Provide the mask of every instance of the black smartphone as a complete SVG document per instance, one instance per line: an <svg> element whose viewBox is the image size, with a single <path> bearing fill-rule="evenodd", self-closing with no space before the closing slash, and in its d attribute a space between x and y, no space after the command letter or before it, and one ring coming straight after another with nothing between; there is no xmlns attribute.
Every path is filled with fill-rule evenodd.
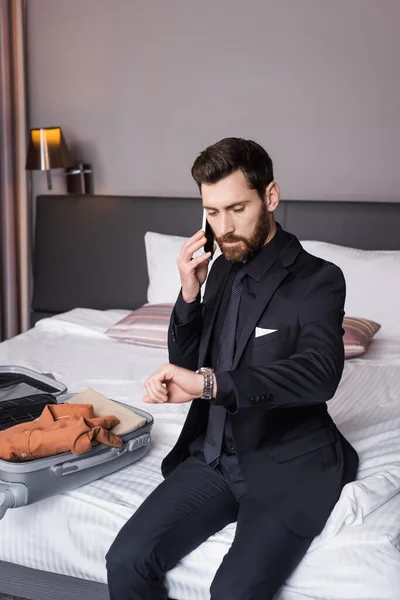
<svg viewBox="0 0 400 600"><path fill-rule="evenodd" d="M205 253L210 252L211 252L211 259L214 253L214 235L212 230L207 220L206 216L206 212L207 211L203 210L203 219L202 228L205 232L206 240L207 240L205 245L204 248Z"/></svg>

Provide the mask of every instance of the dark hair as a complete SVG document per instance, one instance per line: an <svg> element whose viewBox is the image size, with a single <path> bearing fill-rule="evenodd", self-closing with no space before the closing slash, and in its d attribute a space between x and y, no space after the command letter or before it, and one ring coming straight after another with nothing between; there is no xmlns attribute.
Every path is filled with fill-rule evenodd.
<svg viewBox="0 0 400 600"><path fill-rule="evenodd" d="M260 145L253 141L232 137L223 139L202 151L195 161L192 168L191 173L201 192L201 183L213 184L240 169L245 175L249 188L257 191L261 199L263 200L267 186L273 181L273 165L270 156Z"/></svg>

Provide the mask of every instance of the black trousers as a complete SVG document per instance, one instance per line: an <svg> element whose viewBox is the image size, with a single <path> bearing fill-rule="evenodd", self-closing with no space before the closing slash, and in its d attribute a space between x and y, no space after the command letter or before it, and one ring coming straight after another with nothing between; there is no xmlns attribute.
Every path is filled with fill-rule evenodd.
<svg viewBox="0 0 400 600"><path fill-rule="evenodd" d="M108 582L111 600L167 600L168 594L164 584L166 572L171 569L186 555L228 524L237 521L237 528L233 543L218 569L210 589L211 600L270 600L302 559L313 539L300 537L289 530L271 514L266 509L260 502L249 493L240 471L236 456L223 454L219 466L215 470L206 464L199 452L185 461L164 481L156 488L119 532L107 555Z"/></svg>

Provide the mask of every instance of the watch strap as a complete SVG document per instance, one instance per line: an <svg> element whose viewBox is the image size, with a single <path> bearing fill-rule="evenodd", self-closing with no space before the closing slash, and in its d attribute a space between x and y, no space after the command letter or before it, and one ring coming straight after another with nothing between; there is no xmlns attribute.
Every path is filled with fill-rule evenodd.
<svg viewBox="0 0 400 600"><path fill-rule="evenodd" d="M200 399L213 400L214 376L214 369L206 367L202 367L195 372L201 374L202 374L204 379L203 380L203 392Z"/></svg>

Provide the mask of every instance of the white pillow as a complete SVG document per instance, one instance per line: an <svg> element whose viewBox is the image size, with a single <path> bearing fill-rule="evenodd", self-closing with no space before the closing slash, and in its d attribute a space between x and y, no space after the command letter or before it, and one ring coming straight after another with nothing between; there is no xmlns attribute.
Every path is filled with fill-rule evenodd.
<svg viewBox="0 0 400 600"><path fill-rule="evenodd" d="M345 310L347 316L366 318L378 322L382 327L377 336L391 339L400 337L400 251L369 251L340 246L318 241L301 241L303 248L309 253L322 258L337 265L344 273L347 288Z"/></svg>
<svg viewBox="0 0 400 600"><path fill-rule="evenodd" d="M176 260L183 244L188 238L184 237L157 233L147 231L144 237L149 280L149 285L147 295L148 302L152 304L167 303L175 303L181 287L179 273ZM214 261L221 253L218 247L213 258ZM199 250L194 256L201 254L204 250ZM204 291L204 284L201 290Z"/></svg>

